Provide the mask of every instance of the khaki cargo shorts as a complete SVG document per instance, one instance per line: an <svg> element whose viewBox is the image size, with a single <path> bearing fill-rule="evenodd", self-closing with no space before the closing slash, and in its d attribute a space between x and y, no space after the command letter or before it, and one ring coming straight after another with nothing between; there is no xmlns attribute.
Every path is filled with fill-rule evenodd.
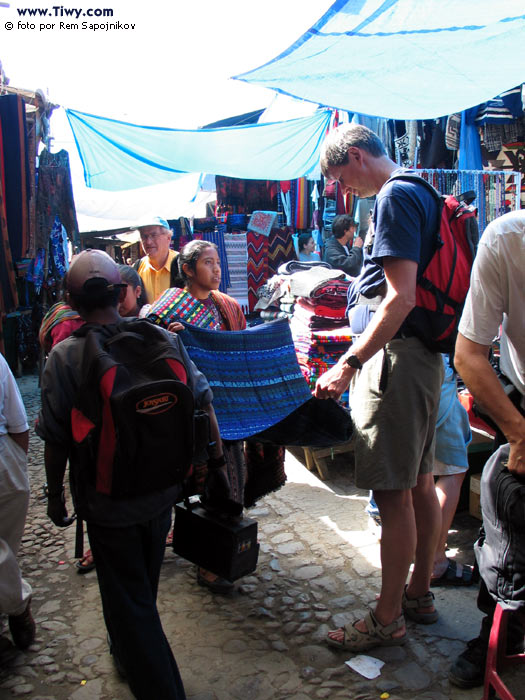
<svg viewBox="0 0 525 700"><path fill-rule="evenodd" d="M355 476L356 486L363 489L384 490L405 490L415 487L419 474L433 472L435 431L443 373L443 362L440 354L431 352L415 337L391 340L380 352L373 356L353 378L350 388L350 405L355 428Z"/></svg>

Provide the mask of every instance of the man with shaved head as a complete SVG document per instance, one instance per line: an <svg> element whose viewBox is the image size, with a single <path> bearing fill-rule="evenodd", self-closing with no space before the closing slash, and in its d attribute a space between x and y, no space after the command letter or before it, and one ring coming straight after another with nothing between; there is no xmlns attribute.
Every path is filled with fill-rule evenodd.
<svg viewBox="0 0 525 700"><path fill-rule="evenodd" d="M72 521L66 510L63 485L66 465L69 458L73 497L77 510L86 523L91 548L95 559L103 612L112 651L119 670L127 679L134 696L142 700L180 700L186 697L175 659L163 631L156 605L157 590L167 534L171 524L172 504L181 500L182 486L178 484L132 497L115 498L97 489L75 462L76 451L72 451L73 440L72 417L76 396L83 379L82 370L87 328L137 321L121 319L116 306L124 298L126 285L122 283L118 267L106 253L95 250L87 250L74 257L66 279L68 302L86 322L84 328L54 347L47 360L42 379L42 404L36 432L45 440L45 464L48 486L48 515L57 526L68 526ZM206 380L191 361L176 335L164 331L187 375L187 386L192 390L196 405L209 412L212 437L217 443L212 457L221 458L222 450L215 415L211 405L212 393ZM155 445L151 445L151 453L154 460Z"/></svg>

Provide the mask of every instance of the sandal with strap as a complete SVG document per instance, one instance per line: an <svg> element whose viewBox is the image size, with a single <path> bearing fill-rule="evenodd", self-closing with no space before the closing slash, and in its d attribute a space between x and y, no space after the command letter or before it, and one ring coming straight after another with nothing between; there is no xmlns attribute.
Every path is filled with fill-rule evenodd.
<svg viewBox="0 0 525 700"><path fill-rule="evenodd" d="M439 616L438 612L434 610L427 612L418 612L418 610L434 607L434 594L429 590L424 596L413 599L409 599L406 594L407 586L405 587L402 598L402 608L405 615L414 622L422 624L432 624L438 620Z"/></svg>
<svg viewBox="0 0 525 700"><path fill-rule="evenodd" d="M406 632L402 635L398 637L391 636L397 631L401 629L405 626L404 617L402 613L398 618L388 625L381 625L375 617L373 612L369 611L363 619L367 628L367 632L363 632L356 628L356 621L339 629L343 632L343 640L340 642L327 636L326 641L329 646L354 652L362 652L378 646L396 646L405 644L407 636Z"/></svg>
<svg viewBox="0 0 525 700"><path fill-rule="evenodd" d="M78 574L85 574L95 569L96 566L91 549L88 549L85 553L83 557L75 563L75 565Z"/></svg>

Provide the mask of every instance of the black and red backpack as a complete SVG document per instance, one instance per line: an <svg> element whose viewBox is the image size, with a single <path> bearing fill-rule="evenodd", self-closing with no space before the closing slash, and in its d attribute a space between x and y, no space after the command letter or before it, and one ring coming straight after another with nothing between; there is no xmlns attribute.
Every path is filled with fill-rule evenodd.
<svg viewBox="0 0 525 700"><path fill-rule="evenodd" d="M478 243L479 233L476 215L477 211L471 204L475 196L473 192L463 194L458 197L441 195L423 178L414 174L401 174L392 176L389 181L404 180L420 183L434 194L438 201L441 210L439 230L436 234L435 251L425 269L418 275L416 290L416 304L406 321L411 330L431 351L447 353L453 352L459 323L470 283L470 275Z"/></svg>
<svg viewBox="0 0 525 700"><path fill-rule="evenodd" d="M71 416L73 442L70 459L73 493L82 502L82 486L87 480L99 493L115 498L131 498L168 488L183 481L191 468L194 445L194 394L187 385L187 373L180 354L166 332L144 319L135 319L112 325L87 324L74 332L75 337L85 337L82 361L82 383L78 390Z"/></svg>

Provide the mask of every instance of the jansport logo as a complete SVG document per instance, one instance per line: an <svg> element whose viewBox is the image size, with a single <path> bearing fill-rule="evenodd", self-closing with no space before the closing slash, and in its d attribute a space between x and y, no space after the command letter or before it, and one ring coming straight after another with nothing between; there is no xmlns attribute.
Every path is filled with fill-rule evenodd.
<svg viewBox="0 0 525 700"><path fill-rule="evenodd" d="M136 412L144 414L158 414L171 409L178 401L177 396L171 393L162 393L145 398L136 404Z"/></svg>

